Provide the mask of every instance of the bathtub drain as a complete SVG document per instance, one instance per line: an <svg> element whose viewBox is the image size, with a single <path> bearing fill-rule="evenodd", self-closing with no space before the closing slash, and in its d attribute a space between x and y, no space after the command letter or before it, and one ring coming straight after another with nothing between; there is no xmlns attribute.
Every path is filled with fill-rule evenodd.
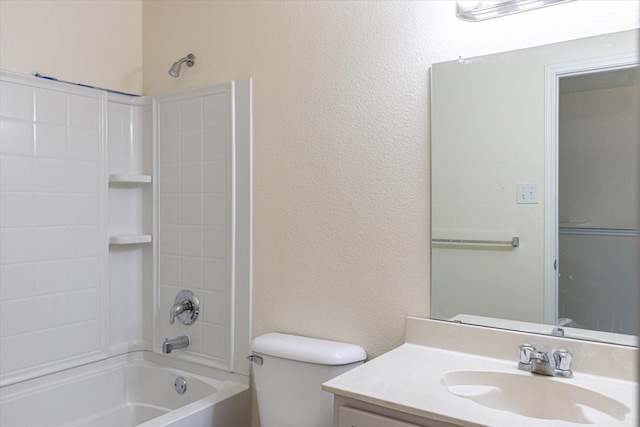
<svg viewBox="0 0 640 427"><path fill-rule="evenodd" d="M185 393L185 392L187 388L187 384L186 380L182 377L180 376L175 379L174 384L175 389L177 393L181 394Z"/></svg>

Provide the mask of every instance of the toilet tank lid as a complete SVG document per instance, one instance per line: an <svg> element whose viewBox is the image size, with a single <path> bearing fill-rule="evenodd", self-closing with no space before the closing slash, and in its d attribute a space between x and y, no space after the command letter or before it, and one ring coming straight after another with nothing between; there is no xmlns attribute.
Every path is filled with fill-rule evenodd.
<svg viewBox="0 0 640 427"><path fill-rule="evenodd" d="M269 333L258 337L253 340L251 346L251 351L257 353L287 359L304 362L325 365L344 365L361 361L366 360L366 352L362 347L352 344L300 336L280 333Z"/></svg>

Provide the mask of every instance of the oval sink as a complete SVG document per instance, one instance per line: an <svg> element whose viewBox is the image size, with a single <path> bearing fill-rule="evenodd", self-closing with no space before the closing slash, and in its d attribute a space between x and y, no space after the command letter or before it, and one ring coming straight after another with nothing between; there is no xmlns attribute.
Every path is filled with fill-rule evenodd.
<svg viewBox="0 0 640 427"><path fill-rule="evenodd" d="M450 393L463 398L469 399L492 409L507 411L528 417L564 421L583 424L593 424L607 422L623 421L630 411L628 407L616 400L594 391L570 384L564 380L559 381L549 377L485 371L455 371L445 374L441 381L447 388Z"/></svg>

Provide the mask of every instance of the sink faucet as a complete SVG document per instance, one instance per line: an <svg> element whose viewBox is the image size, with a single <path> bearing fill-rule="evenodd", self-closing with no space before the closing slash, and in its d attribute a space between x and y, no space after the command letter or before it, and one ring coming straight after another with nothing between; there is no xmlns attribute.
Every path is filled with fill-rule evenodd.
<svg viewBox="0 0 640 427"><path fill-rule="evenodd" d="M188 335L184 335L173 339L165 338L162 347L162 352L165 354L170 354L173 350L183 348L187 348L190 343L190 339Z"/></svg>
<svg viewBox="0 0 640 427"><path fill-rule="evenodd" d="M530 344L524 344L519 346L520 359L518 365L518 369L536 374L566 378L572 378L573 374L571 368L572 355L568 350L562 349L554 349L550 360L548 353L544 351L540 351L534 346Z"/></svg>

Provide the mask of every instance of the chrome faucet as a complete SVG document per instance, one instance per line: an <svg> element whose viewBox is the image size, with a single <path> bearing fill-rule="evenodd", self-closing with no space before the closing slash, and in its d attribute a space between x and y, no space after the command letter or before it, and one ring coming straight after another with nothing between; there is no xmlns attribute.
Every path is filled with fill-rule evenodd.
<svg viewBox="0 0 640 427"><path fill-rule="evenodd" d="M192 311L193 305L191 301L186 300L174 304L170 310L170 324L174 324L175 318L179 315L184 312Z"/></svg>
<svg viewBox="0 0 640 427"><path fill-rule="evenodd" d="M165 354L170 354L173 350L177 349L186 348L190 345L190 339L188 335L184 335L173 339L165 338L162 347L162 352Z"/></svg>
<svg viewBox="0 0 640 427"><path fill-rule="evenodd" d="M172 326L177 318L183 325L191 325L197 320L200 308L199 301L195 294L187 289L180 291L174 300L174 303L170 309L169 322Z"/></svg>
<svg viewBox="0 0 640 427"><path fill-rule="evenodd" d="M572 378L573 374L571 369L572 355L568 350L562 349L554 349L550 360L548 353L544 351L540 351L534 346L530 344L521 344L519 348L520 359L518 365L518 369L536 374L566 378Z"/></svg>

